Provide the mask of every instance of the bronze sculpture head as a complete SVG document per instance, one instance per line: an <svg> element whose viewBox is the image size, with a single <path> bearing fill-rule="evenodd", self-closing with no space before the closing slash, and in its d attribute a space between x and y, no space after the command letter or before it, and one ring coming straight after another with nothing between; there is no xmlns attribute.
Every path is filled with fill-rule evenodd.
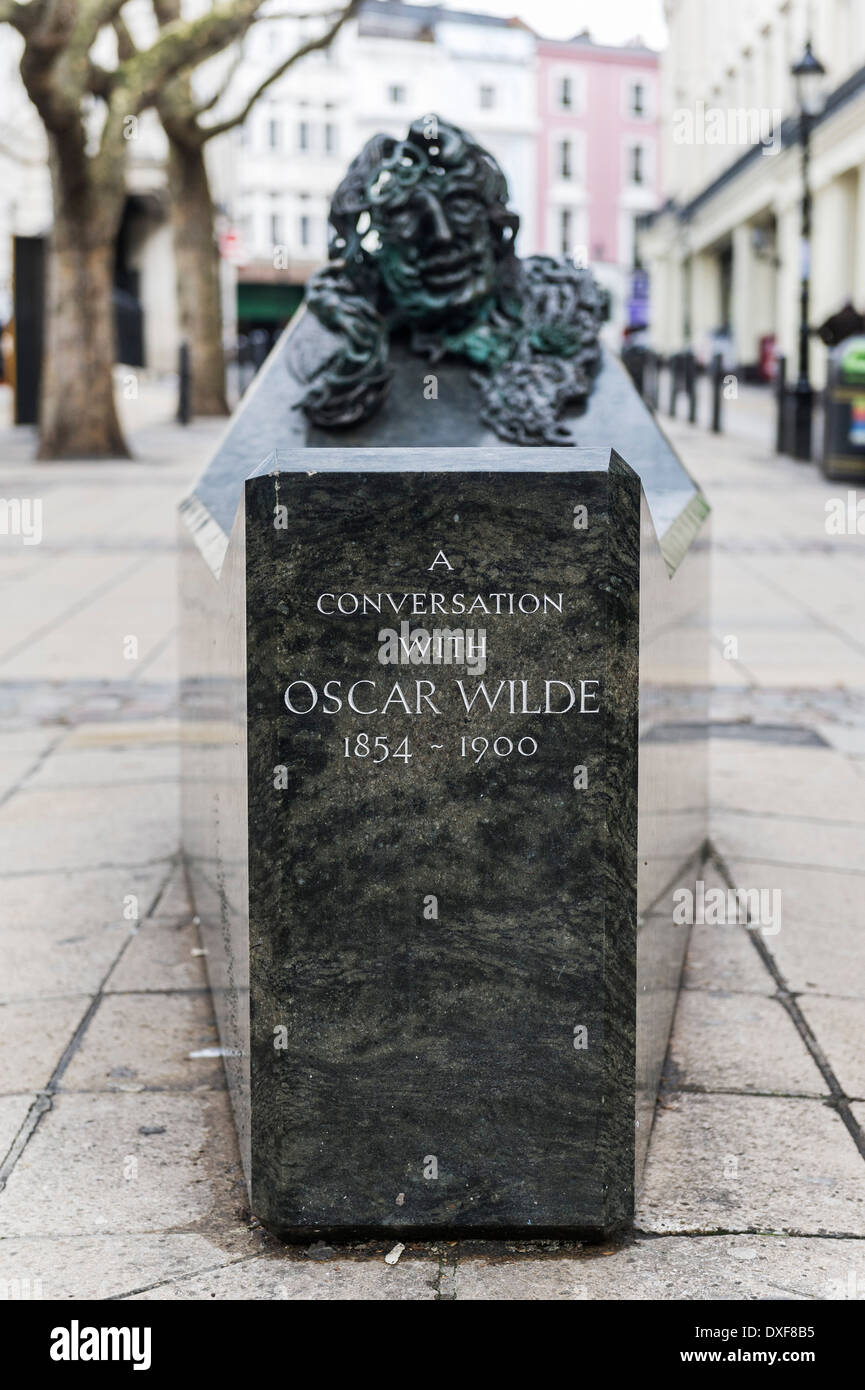
<svg viewBox="0 0 865 1390"><path fill-rule="evenodd" d="M467 142L461 131L436 123L431 139L423 122L411 126L406 141L392 143L382 154L378 172L369 185L370 229L379 242L377 259L381 277L390 296L407 320L432 324L479 311L494 292L498 260L505 245L511 245L519 220L506 208L507 188L502 172L479 147Z"/></svg>
<svg viewBox="0 0 865 1390"><path fill-rule="evenodd" d="M352 163L331 204L331 263L308 282L306 302L312 313L341 339L340 347L311 384L302 404L312 421L330 428L350 425L371 415L382 403L391 381L387 363L389 335L408 333L411 348L435 361L447 353L468 358L479 370L473 378L481 391L481 417L500 437L517 444L573 444L573 437L558 418L564 408L587 398L600 360L598 332L607 310L606 297L587 270L543 256L520 262L513 249L520 218L508 205L507 180L493 157L462 130L431 115L413 123L404 141L381 135L372 138Z"/></svg>

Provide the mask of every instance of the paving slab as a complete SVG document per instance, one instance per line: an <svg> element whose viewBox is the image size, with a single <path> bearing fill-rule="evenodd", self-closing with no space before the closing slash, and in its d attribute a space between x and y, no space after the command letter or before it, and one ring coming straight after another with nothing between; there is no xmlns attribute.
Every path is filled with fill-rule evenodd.
<svg viewBox="0 0 865 1390"><path fill-rule="evenodd" d="M135 673L135 680L144 678L150 682L177 682L179 678L180 666L179 644L177 635L175 631L168 635L158 647L154 648L140 664L139 671Z"/></svg>
<svg viewBox="0 0 865 1390"><path fill-rule="evenodd" d="M218 1039L211 1000L205 991L190 993L111 994L103 996L76 1053L62 1078L63 1091L80 1091L203 1090L220 1089L225 1085L223 1060L218 1054Z"/></svg>
<svg viewBox="0 0 865 1390"><path fill-rule="evenodd" d="M135 993L186 990L207 991L206 970L197 927L187 913L180 919L173 915L150 918L141 925L108 977L105 987L106 993Z"/></svg>
<svg viewBox="0 0 865 1390"><path fill-rule="evenodd" d="M191 920L192 907L183 863L178 861L155 906L154 914L165 920L173 920L185 924Z"/></svg>
<svg viewBox="0 0 865 1390"><path fill-rule="evenodd" d="M206 1222L208 1236L219 1223L238 1224L234 1212L246 1204L227 1095L223 1092L96 1093L56 1096L52 1110L43 1117L0 1194L0 1227L7 1236L84 1236L194 1230Z"/></svg>
<svg viewBox="0 0 865 1390"><path fill-rule="evenodd" d="M382 1255L375 1262L345 1259L322 1262L274 1257L262 1257L241 1261L190 1279L175 1280L170 1287L161 1286L136 1296L136 1300L163 1300L168 1297L177 1300L226 1299L292 1301L297 1300L333 1301L346 1300L384 1301L431 1300L436 1299L439 1267L436 1259L419 1260L402 1257L395 1266L387 1266Z"/></svg>
<svg viewBox="0 0 865 1390"><path fill-rule="evenodd" d="M102 865L138 866L175 857L178 845L179 793L177 783L172 780L140 787L128 785L101 788L96 796L87 788L21 790L0 809L0 849L4 864L14 864L16 873L74 870Z"/></svg>
<svg viewBox="0 0 865 1390"><path fill-rule="evenodd" d="M667 1066L677 1087L709 1092L747 1092L780 1095L828 1095L827 1086L781 1001L751 993L690 992L679 994Z"/></svg>
<svg viewBox="0 0 865 1390"><path fill-rule="evenodd" d="M857 760L865 759L865 725L843 725L836 721L816 720L814 727L835 749L845 755L848 759ZM861 775L861 767L854 761L852 765L854 771Z"/></svg>
<svg viewBox="0 0 865 1390"><path fill-rule="evenodd" d="M4 1160L20 1129L26 1118L36 1095L16 1094L0 1097L0 1164Z"/></svg>
<svg viewBox="0 0 865 1390"><path fill-rule="evenodd" d="M170 745L119 746L98 748L71 745L67 742L42 761L27 778L24 785L28 791L50 789L54 791L134 785L142 788L157 783L168 783L179 776L179 749Z"/></svg>
<svg viewBox="0 0 865 1390"><path fill-rule="evenodd" d="M756 862L768 865L809 865L815 868L859 872L865 879L865 861L863 857L863 828L857 824L834 824L784 815L765 816L720 811L711 815L711 834L713 843L733 871L736 865L743 866L734 876L740 885L772 889L780 886L776 872L765 882L755 882L749 865Z"/></svg>
<svg viewBox="0 0 865 1390"><path fill-rule="evenodd" d="M748 929L727 924L715 925L700 924L692 927L682 984L684 990L700 990L771 995L775 992L775 983L757 954Z"/></svg>
<svg viewBox="0 0 865 1390"><path fill-rule="evenodd" d="M710 742L712 818L728 811L768 817L780 814L787 818L796 815L809 821L845 822L865 827L865 789L857 772L846 759L831 749L801 747L727 738Z"/></svg>
<svg viewBox="0 0 865 1390"><path fill-rule="evenodd" d="M855 1240L800 1239L749 1235L713 1237L670 1237L639 1241L619 1249L588 1250L578 1258L459 1259L452 1281L456 1300L820 1300L846 1297L848 1288L865 1289L865 1245Z"/></svg>
<svg viewBox="0 0 865 1390"><path fill-rule="evenodd" d="M7 1094L40 1090L46 1087L68 1043L91 1003L90 996L81 994L63 998L34 999L11 1002L0 1005L0 1092Z"/></svg>
<svg viewBox="0 0 865 1390"><path fill-rule="evenodd" d="M132 679L138 666L170 633L173 626L174 593L176 586L176 560L172 553L145 554L130 565L129 554L123 552L106 558L113 564L112 581L57 616L54 622L11 653L5 640L6 655L0 668L3 679L39 678L72 679L83 675L108 679ZM67 569L80 556L77 552L54 567L68 578ZM79 590L72 579L71 597Z"/></svg>
<svg viewBox="0 0 865 1390"><path fill-rule="evenodd" d="M811 613L831 613L833 624L842 632L850 651L857 651L865 660L865 621L861 601L862 564L861 559L861 537L832 537L831 554L808 554L807 563L779 567L771 555L749 557L746 568L749 572L769 580L776 593L797 603L804 610ZM839 553L844 556L844 569L839 569ZM818 505L813 511L818 518L821 509ZM825 507L821 519L825 524ZM861 584L857 593L857 578Z"/></svg>
<svg viewBox="0 0 865 1390"><path fill-rule="evenodd" d="M660 1233L681 1232L753 1231L795 1234L865 1236L865 1164L838 1114L820 1100L748 1096L682 1094L658 1109L637 1216L638 1229Z"/></svg>
<svg viewBox="0 0 865 1390"><path fill-rule="evenodd" d="M738 659L754 676L758 684L767 687L789 686L800 688L812 686L839 685L865 686L865 652L851 645L842 635L823 629L816 624L792 641L790 634L767 628L756 630L743 628L738 634Z"/></svg>
<svg viewBox="0 0 865 1390"><path fill-rule="evenodd" d="M801 1010L816 1036L845 1094L860 1101L865 1100L865 999L848 999L824 996L804 995L798 1001Z"/></svg>
<svg viewBox="0 0 865 1390"><path fill-rule="evenodd" d="M756 860L747 866L748 879L756 883L776 883L781 892L781 930L766 941L790 991L865 998L865 934L862 929L863 878L861 873L816 871L801 866L768 864Z"/></svg>
<svg viewBox="0 0 865 1390"><path fill-rule="evenodd" d="M27 653L50 640L53 633L111 589L144 563L141 557L75 550L69 553L43 554L33 571L8 587L5 595L3 633L0 642L0 680L10 679L13 672L32 671ZM79 652L79 660L91 676L94 668L87 665L89 653Z"/></svg>
<svg viewBox="0 0 865 1390"><path fill-rule="evenodd" d="M148 750L179 744L182 736L179 722L175 719L156 719L152 718L117 721L102 720L98 723L84 722L68 731L57 751L61 753L89 749L97 751L105 749L112 751L116 748Z"/></svg>
<svg viewBox="0 0 865 1390"><path fill-rule="evenodd" d="M3 907L0 931L0 996L3 1000L42 997L64 997L79 993L94 994L140 920L144 917L170 871L170 864L159 862L143 868L121 868L38 875L10 875L0 879ZM131 921L123 914L137 910L138 918Z"/></svg>
<svg viewBox="0 0 865 1390"><path fill-rule="evenodd" d="M0 804L12 795L39 768L41 761L47 757L51 748L62 736L62 731L54 729L22 730L0 733Z"/></svg>
<svg viewBox="0 0 865 1390"><path fill-rule="evenodd" d="M221 1244L200 1235L169 1233L147 1235L141 1234L60 1238L0 1239L0 1299L5 1286L8 1296L50 1300L99 1300L126 1296L151 1285L201 1273L236 1257L237 1240Z"/></svg>

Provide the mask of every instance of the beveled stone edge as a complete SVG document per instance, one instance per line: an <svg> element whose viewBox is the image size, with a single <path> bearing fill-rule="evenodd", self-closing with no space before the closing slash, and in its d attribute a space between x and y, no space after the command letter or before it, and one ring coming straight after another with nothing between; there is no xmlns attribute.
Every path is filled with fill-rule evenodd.
<svg viewBox="0 0 865 1390"><path fill-rule="evenodd" d="M682 510L674 519L658 539L658 544L670 577L672 578L691 546L704 522L710 514L711 508L704 495L695 484L695 493Z"/></svg>
<svg viewBox="0 0 865 1390"><path fill-rule="evenodd" d="M428 445L364 447L334 445L312 449L305 447L292 451L276 448L247 476L246 481L268 474L368 473L372 474L401 473L481 474L485 473L520 474L608 472L614 459L621 463L626 462L613 446L576 446L567 448L545 445L509 449L503 445L432 446Z"/></svg>
<svg viewBox="0 0 865 1390"><path fill-rule="evenodd" d="M220 578L229 542L229 538L207 508L193 492L181 501L178 509L180 518L187 528L191 538L206 564L216 579Z"/></svg>
<svg viewBox="0 0 865 1390"><path fill-rule="evenodd" d="M215 579L220 579L230 541L230 534L225 531L196 493L192 492L179 503L178 512L191 537ZM277 456L275 451L270 451L246 478L238 500L238 512L243 505L245 494L245 481L272 470L268 466ZM236 510L232 531L237 520Z"/></svg>

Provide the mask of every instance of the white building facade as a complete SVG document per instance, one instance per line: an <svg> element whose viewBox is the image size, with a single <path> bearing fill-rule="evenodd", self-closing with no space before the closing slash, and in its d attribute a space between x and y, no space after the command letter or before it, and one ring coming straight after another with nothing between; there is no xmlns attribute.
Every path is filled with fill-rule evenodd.
<svg viewBox="0 0 865 1390"><path fill-rule="evenodd" d="M643 48L617 50L594 45L586 33L553 48L586 102L567 106L555 119L569 127L554 131L544 103L550 79L543 41L522 22L435 4L408 4L400 0L365 0L358 16L344 26L328 49L311 52L268 86L242 125L208 143L207 152L223 257L226 341L240 334L271 337L299 304L308 275L327 260L329 204L349 163L369 138L380 132L402 138L411 122L433 112L468 130L496 157L509 183L511 203L521 217L518 254L587 254L622 303L631 265L633 220L638 211L655 203L657 105L655 55ZM118 244L118 294L140 316L143 364L159 373L176 369L178 329L170 220L165 176L166 142L154 112L145 112L127 151L127 211ZM51 202L43 133L19 77L20 39L8 25L0 27L0 325L11 314L11 249L14 236L46 237L51 230ZM283 0L269 0L273 16L251 26L236 55L222 55L194 74L203 97L226 86L208 118L216 122L242 109L245 101L300 45L323 31L320 19L286 17ZM128 8L143 42L154 21L147 0L136 0ZM332 0L311 0L300 9L331 11ZM562 142L572 150L567 169L562 165ZM641 110L633 106L632 91L641 92Z"/></svg>
<svg viewBox="0 0 865 1390"><path fill-rule="evenodd" d="M345 26L328 51L310 54L269 89L240 129L213 156L217 199L238 234L239 316L242 322L255 321L257 305L263 320L293 302L284 287L303 285L309 273L327 259L329 203L349 162L368 139L379 132L403 137L413 119L434 112L469 130L498 159L508 179L512 202L523 217L519 242L523 255L537 251L535 36L521 24L432 6L407 5L394 0L368 0L358 18ZM302 23L277 22L254 29L245 46L246 82L251 89L305 36ZM281 297L267 286L283 286Z"/></svg>
<svg viewBox="0 0 865 1390"><path fill-rule="evenodd" d="M666 353L689 345L703 351L711 335L726 329L738 369L759 375L772 339L795 375L802 262L801 226L803 189L796 89L791 68L803 55L808 38L825 70L822 112L812 119L810 180L813 198L810 323L817 326L849 301L865 313L865 5L859 0L729 0L721 7L698 0L666 0L670 45L662 56L662 184L665 204L640 235L640 251L651 275L653 346ZM826 352L818 341L812 351L812 379L818 387L825 381Z"/></svg>

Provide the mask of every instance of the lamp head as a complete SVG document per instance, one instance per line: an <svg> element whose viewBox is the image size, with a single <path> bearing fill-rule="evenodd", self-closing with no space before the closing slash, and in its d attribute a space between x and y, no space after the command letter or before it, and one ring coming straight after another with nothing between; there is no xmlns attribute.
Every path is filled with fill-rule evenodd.
<svg viewBox="0 0 865 1390"><path fill-rule="evenodd" d="M823 105L823 79L825 75L825 69L813 52L810 40L807 40L803 56L790 68L796 82L797 96L800 108L805 113L812 116L819 114Z"/></svg>

